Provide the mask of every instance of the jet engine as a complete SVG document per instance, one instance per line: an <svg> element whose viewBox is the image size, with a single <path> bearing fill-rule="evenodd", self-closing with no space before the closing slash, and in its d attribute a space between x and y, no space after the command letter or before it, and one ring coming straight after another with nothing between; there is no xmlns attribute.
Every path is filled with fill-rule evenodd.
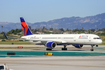
<svg viewBox="0 0 105 70"><path fill-rule="evenodd" d="M75 44L74 46L77 48L82 48L83 46L84 45Z"/></svg>
<svg viewBox="0 0 105 70"><path fill-rule="evenodd" d="M56 45L56 43L52 42L47 42L45 46L51 49L53 49Z"/></svg>

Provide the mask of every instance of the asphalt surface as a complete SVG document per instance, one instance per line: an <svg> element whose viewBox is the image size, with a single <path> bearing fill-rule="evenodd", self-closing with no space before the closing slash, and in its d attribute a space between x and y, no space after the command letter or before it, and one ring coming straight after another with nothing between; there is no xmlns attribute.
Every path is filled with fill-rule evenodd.
<svg viewBox="0 0 105 70"><path fill-rule="evenodd" d="M65 70L63 69L70 70L105 70L105 56L101 56L102 55L98 56L47 56L31 57L0 57L0 64L6 63L9 68L15 70ZM79 49L79 50L75 48L71 47L72 48L68 47L68 51L62 51L65 52L78 52L76 53L81 52L92 52L92 51L88 50L92 47L88 46L84 46L83 49ZM0 51L46 51L45 48L39 48L37 49L0 49ZM95 51L93 51L93 53L95 52L104 53L105 53L105 46L103 45L102 45L98 47L95 47ZM61 48L62 46L60 47L59 45L59 47L54 49L53 51L60 52L62 52ZM20 45L16 45L14 46L18 46ZM11 45L10 45L8 46L13 46Z"/></svg>
<svg viewBox="0 0 105 70"><path fill-rule="evenodd" d="M98 56L90 57L54 57L48 56L50 57L45 57L29 58L0 58L0 64L6 63L9 68L15 70L66 70L64 69L69 70L105 70L105 56L100 56L96 57Z"/></svg>

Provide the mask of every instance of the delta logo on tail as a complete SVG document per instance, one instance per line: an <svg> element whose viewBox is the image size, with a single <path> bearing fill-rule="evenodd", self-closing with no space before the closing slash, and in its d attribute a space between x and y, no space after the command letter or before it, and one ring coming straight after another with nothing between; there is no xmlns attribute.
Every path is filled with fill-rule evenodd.
<svg viewBox="0 0 105 70"><path fill-rule="evenodd" d="M22 26L23 34L24 36L29 35L33 35L29 28L28 27L23 17L20 17L21 25Z"/></svg>

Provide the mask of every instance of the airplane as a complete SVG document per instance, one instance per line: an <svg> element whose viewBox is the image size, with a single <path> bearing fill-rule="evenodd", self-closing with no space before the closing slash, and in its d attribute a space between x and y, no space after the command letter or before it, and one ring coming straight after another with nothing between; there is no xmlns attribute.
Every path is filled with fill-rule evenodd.
<svg viewBox="0 0 105 70"><path fill-rule="evenodd" d="M61 49L63 50L67 50L66 46L68 45L72 45L76 48L82 48L84 44L85 45L91 45L91 49L89 50L94 51L93 45L94 47L96 44L97 48L99 43L100 45L102 42L101 38L97 35L93 34L33 34L30 30L28 26L23 17L20 17L21 24L23 32L23 35L25 35L20 38L23 39L31 41L39 41L48 48L45 49L47 50L51 50L57 46L58 45L62 45L65 47Z"/></svg>

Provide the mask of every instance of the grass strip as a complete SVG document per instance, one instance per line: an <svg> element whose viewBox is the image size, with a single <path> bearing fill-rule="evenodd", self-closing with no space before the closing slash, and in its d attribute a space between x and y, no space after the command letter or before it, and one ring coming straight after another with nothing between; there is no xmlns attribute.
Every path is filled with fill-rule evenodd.
<svg viewBox="0 0 105 70"><path fill-rule="evenodd" d="M28 45L32 45L32 43L26 42L0 42L0 44L6 44L10 45L11 44L20 45L24 44Z"/></svg>
<svg viewBox="0 0 105 70"><path fill-rule="evenodd" d="M42 48L47 48L45 47L25 47L21 48L15 47L0 47L0 49L31 49Z"/></svg>

